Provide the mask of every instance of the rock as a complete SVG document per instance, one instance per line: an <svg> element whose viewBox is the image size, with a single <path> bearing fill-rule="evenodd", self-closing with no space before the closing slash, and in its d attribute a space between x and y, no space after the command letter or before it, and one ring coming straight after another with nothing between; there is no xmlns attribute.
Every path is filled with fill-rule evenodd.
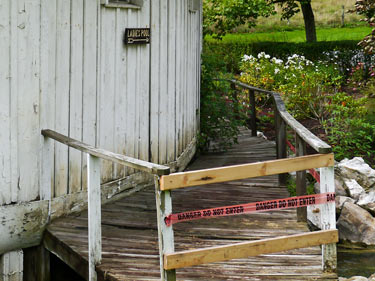
<svg viewBox="0 0 375 281"><path fill-rule="evenodd" d="M368 193L363 193L359 198L357 204L358 205L370 212L373 215L375 215L375 191L371 191Z"/></svg>
<svg viewBox="0 0 375 281"><path fill-rule="evenodd" d="M375 281L375 279L373 280L367 278L362 276L354 276L350 278L339 277L338 280L339 281ZM371 279L371 276L370 277Z"/></svg>
<svg viewBox="0 0 375 281"><path fill-rule="evenodd" d="M355 202L355 200L349 197L343 196L336 196L335 200L336 206L336 214L340 215L341 211L341 210L343 206L346 202L349 202L354 204Z"/></svg>
<svg viewBox="0 0 375 281"><path fill-rule="evenodd" d="M348 196L348 194L344 186L344 184L341 180L336 177L335 180L335 190L336 196ZM317 181L314 185L314 190L315 194L319 194L320 192L320 185Z"/></svg>
<svg viewBox="0 0 375 281"><path fill-rule="evenodd" d="M350 160L345 159L340 162L337 166L338 173L343 177L347 179L354 179L366 190L368 190L375 187L375 170L371 169L371 167L367 164L364 161L361 157L356 157Z"/></svg>
<svg viewBox="0 0 375 281"><path fill-rule="evenodd" d="M314 186L314 190L315 194L319 194L320 192L320 184L317 182L315 182Z"/></svg>
<svg viewBox="0 0 375 281"><path fill-rule="evenodd" d="M310 228L315 230L322 229L321 219L320 206L318 205L308 205L307 208L307 218L309 225L310 223Z"/></svg>
<svg viewBox="0 0 375 281"><path fill-rule="evenodd" d="M345 280L349 281L368 281L368 278L361 276L354 276L348 279Z"/></svg>
<svg viewBox="0 0 375 281"><path fill-rule="evenodd" d="M346 189L345 189L343 181L340 178L339 180L336 176L335 181L335 190L336 196L348 196Z"/></svg>
<svg viewBox="0 0 375 281"><path fill-rule="evenodd" d="M375 246L375 218L372 217L370 213L358 206L350 202L346 202L343 206L339 220L337 222L337 228L339 231L339 236L340 240L348 241L354 243L362 244L366 246Z"/></svg>
<svg viewBox="0 0 375 281"><path fill-rule="evenodd" d="M371 275L368 279L368 281L375 281L375 273Z"/></svg>
<svg viewBox="0 0 375 281"><path fill-rule="evenodd" d="M356 200L358 200L361 194L364 193L365 193L365 191L362 187L362 186L358 184L358 182L354 179L348 179L350 180L345 180L344 183L349 192L350 197L351 197Z"/></svg>

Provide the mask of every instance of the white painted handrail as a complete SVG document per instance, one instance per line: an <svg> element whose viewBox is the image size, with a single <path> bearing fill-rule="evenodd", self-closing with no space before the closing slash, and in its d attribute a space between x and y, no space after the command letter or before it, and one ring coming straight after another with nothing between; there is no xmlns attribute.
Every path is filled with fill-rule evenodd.
<svg viewBox="0 0 375 281"><path fill-rule="evenodd" d="M89 259L89 281L97 281L96 265L100 264L102 257L101 217L101 191L100 187L101 169L101 159L108 160L126 166L153 174L155 175L155 180L156 190L159 190L159 175L168 175L170 171L169 167L148 162L118 154L86 144L77 140L68 137L51 130L41 130L44 137L44 143L42 151L44 159L48 160L43 167L42 178L46 183L50 182L48 170L53 166L51 162L51 143L50 139L53 139L68 146L87 153L87 167L88 197L88 225ZM171 208L171 201L170 192L162 192L157 193L157 200L158 220L165 216L165 212L170 212ZM171 227L163 237L164 230L159 230L159 236L162 244L160 247L161 251L161 262L164 253L168 253L173 252L173 231ZM51 201L51 190L41 190L42 197ZM166 272L166 276L174 273L174 269ZM159 228L164 221L162 219L159 223ZM168 252L164 252L167 245ZM161 276L165 276L163 270ZM48 188L50 185L44 184Z"/></svg>

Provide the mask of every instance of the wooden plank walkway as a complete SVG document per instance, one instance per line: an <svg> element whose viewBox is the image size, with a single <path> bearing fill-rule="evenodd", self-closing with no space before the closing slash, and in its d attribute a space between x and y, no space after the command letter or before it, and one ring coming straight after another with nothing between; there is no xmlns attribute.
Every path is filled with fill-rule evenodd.
<svg viewBox="0 0 375 281"><path fill-rule="evenodd" d="M97 268L99 280L156 280L160 279L154 188L150 187L122 200L103 206L102 215L103 261ZM179 223L174 226L176 251L229 244L233 243L307 232L306 224L296 223L296 210L277 211ZM333 275L323 275L321 269L321 255L320 246L280 253L191 267L177 270L177 280L319 280L338 279ZM178 212L253 202L272 199L289 197L286 188L278 186L277 176L265 177L217 184L213 184L208 188L203 186L187 188L173 191L173 211ZM72 216L55 221L48 227L44 240L45 245L83 276L88 273L87 260L88 247L87 236L87 211L77 216ZM212 153L201 156L187 169L191 170L275 159L275 144L260 138L250 136L250 131L243 131L238 144L225 153Z"/></svg>

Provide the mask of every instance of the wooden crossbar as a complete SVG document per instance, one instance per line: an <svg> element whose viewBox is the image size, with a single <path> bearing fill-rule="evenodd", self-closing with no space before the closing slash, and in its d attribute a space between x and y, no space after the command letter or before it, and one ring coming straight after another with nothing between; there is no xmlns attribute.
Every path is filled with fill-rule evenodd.
<svg viewBox="0 0 375 281"><path fill-rule="evenodd" d="M137 159L123 155L111 152L100 148L97 148L66 136L51 130L42 130L42 135L53 139L68 146L97 157L103 159L107 160L129 167L139 170L154 174L161 175L166 175L170 173L170 168L166 166L160 165Z"/></svg>
<svg viewBox="0 0 375 281"><path fill-rule="evenodd" d="M215 183L249 178L279 174L316 168L334 166L334 154L317 154L313 155L291 158L274 160L262 162L217 168L186 172L176 173L161 177L160 184L160 190L170 190L184 187Z"/></svg>
<svg viewBox="0 0 375 281"><path fill-rule="evenodd" d="M338 241L338 232L335 228L334 230L325 230L308 233L293 235L261 240L208 248L178 252L164 255L164 269L168 270L215 262L224 261L272 253L301 248L316 246L324 244L337 243Z"/></svg>

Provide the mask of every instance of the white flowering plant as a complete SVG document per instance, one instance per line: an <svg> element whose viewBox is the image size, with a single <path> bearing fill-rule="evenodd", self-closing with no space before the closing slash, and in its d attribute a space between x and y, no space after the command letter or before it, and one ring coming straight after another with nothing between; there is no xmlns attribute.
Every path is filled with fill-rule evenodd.
<svg viewBox="0 0 375 281"><path fill-rule="evenodd" d="M315 63L298 54L291 55L284 60L269 55L261 51L256 57L249 55L244 55L240 67L241 73L240 80L248 84L265 89L276 91L282 94L289 110L294 114L296 118L304 118L309 117L321 120L326 117L327 111L324 106L328 101L330 95L336 92L343 80L339 70L335 65L322 62Z"/></svg>

